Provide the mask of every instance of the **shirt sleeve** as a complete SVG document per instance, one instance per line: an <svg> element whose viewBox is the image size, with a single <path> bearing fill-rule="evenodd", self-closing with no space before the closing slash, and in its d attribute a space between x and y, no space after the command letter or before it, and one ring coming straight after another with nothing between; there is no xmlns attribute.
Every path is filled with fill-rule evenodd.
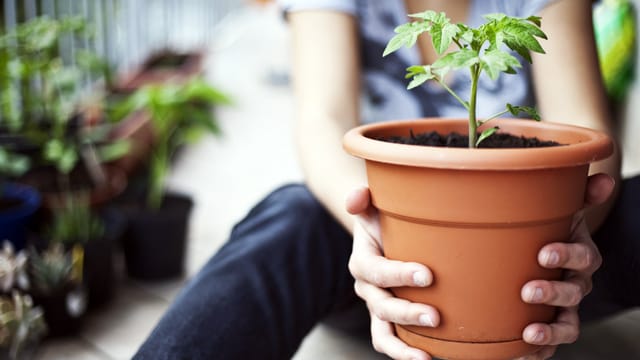
<svg viewBox="0 0 640 360"><path fill-rule="evenodd" d="M348 13L352 15L356 15L356 0L278 0L278 4L285 13L290 12L309 10L331 10Z"/></svg>

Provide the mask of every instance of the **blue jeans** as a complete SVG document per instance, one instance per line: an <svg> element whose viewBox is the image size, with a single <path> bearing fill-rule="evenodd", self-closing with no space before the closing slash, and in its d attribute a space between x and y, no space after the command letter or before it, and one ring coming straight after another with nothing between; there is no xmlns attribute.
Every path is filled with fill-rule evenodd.
<svg viewBox="0 0 640 360"><path fill-rule="evenodd" d="M290 359L314 324L324 320L352 333L368 336L368 316L366 308L353 292L353 279L346 268L352 245L351 236L332 217L303 185L290 185L278 189L257 205L233 230L229 240L180 294L136 355L134 359ZM640 221L634 220L640 213L640 177L624 183L620 200L606 223L595 237L604 258L604 264L594 277L594 291L581 305L582 317L593 319L640 304L640 226Z"/></svg>
<svg viewBox="0 0 640 360"><path fill-rule="evenodd" d="M273 192L250 211L246 218L234 227L229 240L180 294L136 355L134 359L288 359L292 357L302 340L317 323L333 314L354 312L356 319L354 332L367 333L368 325L366 308L353 292L353 279L346 268L352 245L351 236L302 185L287 185Z"/></svg>

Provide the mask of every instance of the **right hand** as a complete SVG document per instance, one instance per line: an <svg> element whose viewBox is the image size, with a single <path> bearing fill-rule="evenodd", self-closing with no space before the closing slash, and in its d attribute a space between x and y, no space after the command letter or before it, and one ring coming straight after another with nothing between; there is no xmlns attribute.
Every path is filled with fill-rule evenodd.
<svg viewBox="0 0 640 360"><path fill-rule="evenodd" d="M429 269L423 264L390 260L384 257L377 211L371 204L369 188L363 187L351 192L346 201L346 210L356 217L353 230L353 249L349 263L349 269L355 280L355 293L365 301L370 312L372 343L376 351L387 355L394 359L421 360L428 360L432 358L423 351L409 346L396 336L393 324L435 327L439 324L440 319L438 311L431 306L397 298L387 289L400 286L427 287L433 282L433 276Z"/></svg>

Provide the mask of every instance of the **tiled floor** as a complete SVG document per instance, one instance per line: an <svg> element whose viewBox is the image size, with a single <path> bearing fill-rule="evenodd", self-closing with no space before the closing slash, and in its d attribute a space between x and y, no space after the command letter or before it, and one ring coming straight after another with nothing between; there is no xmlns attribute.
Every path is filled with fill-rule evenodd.
<svg viewBox="0 0 640 360"><path fill-rule="evenodd" d="M188 276L192 276L226 239L232 225L243 216L250 206L276 186L285 182L299 180L301 176L294 157L291 126L293 113L289 88L282 85L287 66L286 29L273 9L254 8L234 15L228 22L234 31L221 31L222 37L212 47L208 63L209 78L213 83L231 94L235 101L234 106L218 111L225 137L220 139L208 138L184 151L173 172L170 183L172 189L192 194L196 203L191 223L188 257ZM82 332L74 338L46 342L40 349L37 359L99 360L129 359L151 330L185 280L155 284L143 283L122 278L116 299L104 309L90 314ZM576 345L561 349L559 359L640 359L640 311L635 311L587 328ZM368 344L355 341L323 327L317 327L305 341L296 356L295 360L330 359L384 359L373 351Z"/></svg>

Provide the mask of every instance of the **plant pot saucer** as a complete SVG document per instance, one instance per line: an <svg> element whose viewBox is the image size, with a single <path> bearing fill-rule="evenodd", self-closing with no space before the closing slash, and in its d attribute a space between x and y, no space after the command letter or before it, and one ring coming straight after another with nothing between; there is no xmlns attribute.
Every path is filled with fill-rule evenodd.
<svg viewBox="0 0 640 360"><path fill-rule="evenodd" d="M538 346L532 345L525 342L521 339L516 339L512 341L479 343L469 342L448 341L420 335L410 331L400 326L395 326L397 335L406 343L410 346L426 351L432 356L437 357L445 357L450 360L510 360L527 354L531 354L538 350ZM438 349L436 353L432 349Z"/></svg>

